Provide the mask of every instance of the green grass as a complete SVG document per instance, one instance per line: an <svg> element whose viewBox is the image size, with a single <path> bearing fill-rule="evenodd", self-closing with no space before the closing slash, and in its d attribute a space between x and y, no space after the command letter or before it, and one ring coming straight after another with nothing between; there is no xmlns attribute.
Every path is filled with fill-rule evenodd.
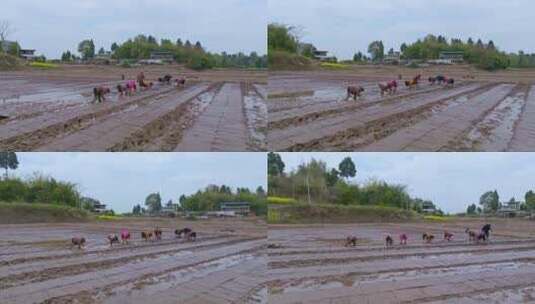
<svg viewBox="0 0 535 304"><path fill-rule="evenodd" d="M324 62L320 64L320 67L327 69L336 70L341 70L348 69L349 67L349 66L344 64L338 63L337 63Z"/></svg>
<svg viewBox="0 0 535 304"><path fill-rule="evenodd" d="M31 67L43 69L53 69L58 67L58 65L50 63L44 62L32 62L28 65Z"/></svg>
<svg viewBox="0 0 535 304"><path fill-rule="evenodd" d="M123 217L115 215L99 215L95 217L97 218L95 219L99 220L110 221L119 220L123 219Z"/></svg>
<svg viewBox="0 0 535 304"><path fill-rule="evenodd" d="M427 215L423 217L424 219L425 220L439 222L445 222L450 220L450 218L442 216L432 215Z"/></svg>
<svg viewBox="0 0 535 304"><path fill-rule="evenodd" d="M278 197L271 196L267 198L268 205L290 205L297 204L298 202L298 201L292 198Z"/></svg>
<svg viewBox="0 0 535 304"><path fill-rule="evenodd" d="M276 208L270 208L268 212L268 223L272 224L283 223L295 224L304 223L355 223L378 222L400 222L419 218L418 214L412 211L389 207L375 206L351 206L328 204L316 204L296 203L296 204L284 206Z"/></svg>
<svg viewBox="0 0 535 304"><path fill-rule="evenodd" d="M90 220L92 217L90 213L86 211L62 205L33 203L10 203L0 202L0 223L8 224L25 223L56 222L76 222Z"/></svg>

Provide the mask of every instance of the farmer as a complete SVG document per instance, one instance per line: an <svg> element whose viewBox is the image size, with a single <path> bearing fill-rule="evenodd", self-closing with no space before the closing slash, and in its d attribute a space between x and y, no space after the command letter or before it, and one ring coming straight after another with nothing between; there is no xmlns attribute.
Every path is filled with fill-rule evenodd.
<svg viewBox="0 0 535 304"><path fill-rule="evenodd" d="M485 236L486 240L489 240L490 233L488 232L492 231L491 226L491 224L486 224L482 227L481 231Z"/></svg>

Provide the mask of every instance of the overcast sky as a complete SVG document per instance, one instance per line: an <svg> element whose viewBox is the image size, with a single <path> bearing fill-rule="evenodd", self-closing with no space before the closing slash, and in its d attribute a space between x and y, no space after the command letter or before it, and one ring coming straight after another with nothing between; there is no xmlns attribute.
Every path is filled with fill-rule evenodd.
<svg viewBox="0 0 535 304"><path fill-rule="evenodd" d="M240 187L247 187L254 191L259 186L267 187L266 172L266 153L261 153L17 153L20 165L15 174L23 178L32 176L34 172L39 172L57 179L76 183L83 194L100 200L116 211L124 212L131 211L134 204L143 204L147 194L160 191L164 204L170 199L177 201L180 195L194 193L210 184L227 185L233 188Z"/></svg>
<svg viewBox="0 0 535 304"><path fill-rule="evenodd" d="M383 40L387 51L392 47L396 49L404 42L414 42L430 33L444 35L449 38L456 37L466 41L469 37L480 38L485 42L492 39L501 50L516 52L520 50L535 52L535 27L533 23L535 8L535 1L525 0L389 0L269 0L269 21L297 26L302 29L302 40L313 43L320 49L330 51L339 58L346 59L351 58L356 51L366 52L369 43L375 40Z"/></svg>
<svg viewBox="0 0 535 304"><path fill-rule="evenodd" d="M523 201L525 193L529 190L535 190L535 153L366 153L280 153L288 171L294 169L300 164L313 158L326 161L329 167L337 167L343 158L350 156L355 163L357 170L357 175L354 182L363 183L373 178L393 183L408 185L409 193L413 196L431 200L446 212L463 212L469 204L474 203L478 204L479 198L484 192L497 189L502 201L507 201L513 196L517 199Z"/></svg>
<svg viewBox="0 0 535 304"><path fill-rule="evenodd" d="M147 35L151 34L158 38L190 40L194 43L199 40L208 51L233 53L240 52L249 53L254 50L260 54L266 54L267 0L95 0L24 0L1 0L0 20L8 20L17 31L9 38L19 41L23 48L32 48L50 58L59 58L64 50L76 51L79 41L89 38L94 38L97 50L102 46L108 50L113 42L123 42L136 35L142 33Z"/></svg>

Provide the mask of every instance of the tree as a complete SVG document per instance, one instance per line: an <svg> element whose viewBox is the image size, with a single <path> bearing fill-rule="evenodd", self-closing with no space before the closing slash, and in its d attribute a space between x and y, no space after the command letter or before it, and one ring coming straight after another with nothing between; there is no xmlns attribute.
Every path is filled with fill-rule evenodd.
<svg viewBox="0 0 535 304"><path fill-rule="evenodd" d="M531 211L535 211L535 193L531 190L529 190L525 195L525 202L527 209Z"/></svg>
<svg viewBox="0 0 535 304"><path fill-rule="evenodd" d="M119 45L115 42L113 43L112 44L110 48L111 51L114 52L119 48Z"/></svg>
<svg viewBox="0 0 535 304"><path fill-rule="evenodd" d="M471 46L474 45L474 42L472 38L471 37L467 40L467 44Z"/></svg>
<svg viewBox="0 0 535 304"><path fill-rule="evenodd" d="M140 215L142 212L142 208L140 204L138 204L134 206L133 209L132 213L135 215Z"/></svg>
<svg viewBox="0 0 535 304"><path fill-rule="evenodd" d="M481 39L478 39L477 44L476 42L476 47L478 48L482 48L480 49L484 48L484 45Z"/></svg>
<svg viewBox="0 0 535 304"><path fill-rule="evenodd" d="M10 45L8 51L7 51L10 55L18 57L21 49L19 44L17 43L19 42L15 42L11 44Z"/></svg>
<svg viewBox="0 0 535 304"><path fill-rule="evenodd" d="M8 175L8 169L15 170L17 169L19 164L16 153L14 152L0 152L0 168L6 169L5 170L5 178L7 181Z"/></svg>
<svg viewBox="0 0 535 304"><path fill-rule="evenodd" d="M362 52L358 51L360 52L354 54L353 61L356 62L362 62L363 60L363 56Z"/></svg>
<svg viewBox="0 0 535 304"><path fill-rule="evenodd" d="M181 47L183 47L184 46L182 41L179 37L176 42L176 46Z"/></svg>
<svg viewBox="0 0 535 304"><path fill-rule="evenodd" d="M284 162L283 162L281 157L278 153L270 152L268 155L268 175L273 176L279 176L283 175L285 166Z"/></svg>
<svg viewBox="0 0 535 304"><path fill-rule="evenodd" d="M368 48L368 53L370 53L372 60L375 62L381 61L384 57L384 46L382 41L375 41L371 43Z"/></svg>
<svg viewBox="0 0 535 304"><path fill-rule="evenodd" d="M403 54L407 49L408 47L406 43L402 43L400 47L400 50Z"/></svg>
<svg viewBox="0 0 535 304"><path fill-rule="evenodd" d="M87 60L95 57L95 47L94 43L92 39L86 39L79 43L78 47L78 51L81 55L83 60Z"/></svg>
<svg viewBox="0 0 535 304"><path fill-rule="evenodd" d="M0 41L6 41L10 35L14 32L14 29L12 27L10 22L6 20L0 20Z"/></svg>
<svg viewBox="0 0 535 304"><path fill-rule="evenodd" d="M101 47L98 52L98 55L104 55L105 53L105 49L102 47Z"/></svg>
<svg viewBox="0 0 535 304"><path fill-rule="evenodd" d="M479 202L485 212L495 212L499 209L500 205L499 200L499 196L496 190L494 191L489 191L483 194L480 198L480 202Z"/></svg>
<svg viewBox="0 0 535 304"><path fill-rule="evenodd" d="M190 41L188 40L187 40L184 46L186 49L191 49L192 47L192 45Z"/></svg>
<svg viewBox="0 0 535 304"><path fill-rule="evenodd" d="M199 51L203 51L203 48L200 42L198 40L195 44L194 49L195 47L195 50Z"/></svg>
<svg viewBox="0 0 535 304"><path fill-rule="evenodd" d="M69 50L67 51L63 53L62 53L61 57L61 61L66 62L68 62L72 60L73 56Z"/></svg>
<svg viewBox="0 0 535 304"><path fill-rule="evenodd" d="M473 205L469 205L467 209L467 212L465 212L469 215L472 215L476 213L477 207L475 204L471 204Z"/></svg>
<svg viewBox="0 0 535 304"><path fill-rule="evenodd" d="M258 186L256 190L256 194L261 197L262 197L266 196L266 192L262 186Z"/></svg>
<svg viewBox="0 0 535 304"><path fill-rule="evenodd" d="M155 213L159 212L162 208L161 199L161 197L159 193L152 193L148 195L145 201L145 204L148 208L150 213Z"/></svg>
<svg viewBox="0 0 535 304"><path fill-rule="evenodd" d="M487 49L490 50L496 50L494 43L491 39L487 45Z"/></svg>
<svg viewBox="0 0 535 304"><path fill-rule="evenodd" d="M343 159L338 168L340 176L341 176L347 179L350 177L355 177L356 173L356 170L355 165L350 157L347 157Z"/></svg>
<svg viewBox="0 0 535 304"><path fill-rule="evenodd" d="M332 168L330 172L327 172L325 176L326 178L326 182L329 187L333 187L338 182L339 178L340 172L334 168Z"/></svg>

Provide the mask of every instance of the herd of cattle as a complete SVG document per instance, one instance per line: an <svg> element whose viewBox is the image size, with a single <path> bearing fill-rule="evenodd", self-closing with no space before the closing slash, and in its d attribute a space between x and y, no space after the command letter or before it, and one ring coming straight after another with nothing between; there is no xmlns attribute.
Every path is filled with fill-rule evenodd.
<svg viewBox="0 0 535 304"><path fill-rule="evenodd" d="M116 85L117 93L121 96L131 96L135 94L138 89L138 85L141 90L147 90L153 87L153 82L147 80L143 72L141 72L137 75L136 80L131 79L129 80L125 80L125 76L122 74L122 79L126 81L124 84L120 83ZM94 98L93 102L98 101L99 103L105 101L105 96L111 92L110 88L106 86L100 86L93 88L93 92ZM172 85L173 76L167 74L162 77L158 77L158 83L162 84ZM175 87L181 87L185 86L186 82L186 78L183 76L178 76L174 81Z"/></svg>
<svg viewBox="0 0 535 304"><path fill-rule="evenodd" d="M491 228L491 224L485 224L482 228L480 232L477 232L468 228L466 228L465 232L468 236L468 241L470 242L481 243L479 242L487 243L489 240ZM355 236L348 236L345 241L345 247L353 246L353 247L357 245L358 238ZM424 243L432 243L435 238L435 235L428 233L422 233L422 239ZM388 248L394 246L394 240L391 234L387 234L385 237L385 246ZM443 240L449 242L453 240L454 234L448 231L444 231ZM407 234L403 233L399 235L400 245L407 245L408 239Z"/></svg>
<svg viewBox="0 0 535 304"><path fill-rule="evenodd" d="M429 85L434 85L436 84L443 85L447 87L453 87L455 83L455 78L449 78L443 75L436 75L438 76L428 78ZM394 80L384 83L380 83L378 84L382 97L386 94L392 95L396 93L398 85L398 80ZM347 95L346 100L349 100L352 96L355 101L360 98L362 94L365 90L364 87L356 85L351 85L347 87ZM409 80L404 81L406 87L411 90L417 87L421 81L422 75L420 74ZM402 76L397 77L401 80Z"/></svg>
<svg viewBox="0 0 535 304"><path fill-rule="evenodd" d="M111 234L106 236L111 248L115 244L119 244L128 245L128 243L131 238L131 233L126 229L121 230L120 236L116 234ZM190 228L184 228L182 229L176 229L174 232L176 238L183 238L188 241L196 241L197 233ZM145 241L160 240L162 239L163 231L158 228L153 229L155 230L141 231L141 239ZM71 240L71 248L75 246L81 249L85 246L87 240L83 237L73 237Z"/></svg>

